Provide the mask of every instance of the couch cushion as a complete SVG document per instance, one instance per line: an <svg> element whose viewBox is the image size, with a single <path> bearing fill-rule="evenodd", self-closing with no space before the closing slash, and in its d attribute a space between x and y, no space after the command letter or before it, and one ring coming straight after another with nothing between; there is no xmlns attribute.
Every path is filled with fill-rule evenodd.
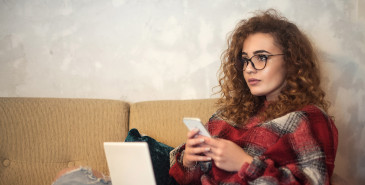
<svg viewBox="0 0 365 185"><path fill-rule="evenodd" d="M103 148L103 141L123 141L127 134L128 128L128 122L129 104L125 102L114 100L78 99L34 98L0 98L0 184L27 184L31 185L50 184L58 171L67 167L71 167L77 165L85 165L102 172L108 174L107 165Z"/></svg>
<svg viewBox="0 0 365 185"><path fill-rule="evenodd" d="M218 99L201 99L199 100L174 100L156 101L140 102L131 105L130 112L130 121L129 128L136 128L143 134L145 134L157 140L170 146L175 147L185 142L188 130L182 121L183 117L197 117L201 119L203 123L207 122L216 109L215 103Z"/></svg>

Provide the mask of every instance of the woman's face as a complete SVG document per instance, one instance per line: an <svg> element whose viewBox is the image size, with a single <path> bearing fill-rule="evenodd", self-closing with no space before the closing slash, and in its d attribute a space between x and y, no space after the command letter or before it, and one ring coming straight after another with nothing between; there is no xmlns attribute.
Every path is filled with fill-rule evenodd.
<svg viewBox="0 0 365 185"><path fill-rule="evenodd" d="M275 56L268 56L267 61L265 68L261 70L256 70L249 61L247 68L243 71L243 75L246 82L252 94L256 96L266 96L266 100L270 101L277 100L279 94L281 90L285 85L285 79L286 73L285 62L282 55ZM271 34L263 33L254 33L247 37L243 44L242 57L249 58L255 55L274 55L283 53L279 47L274 44L274 39Z"/></svg>

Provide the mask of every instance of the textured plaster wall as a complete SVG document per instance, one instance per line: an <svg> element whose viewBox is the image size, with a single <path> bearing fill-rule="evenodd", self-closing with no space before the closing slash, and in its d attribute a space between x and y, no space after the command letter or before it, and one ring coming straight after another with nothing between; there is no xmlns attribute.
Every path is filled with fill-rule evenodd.
<svg viewBox="0 0 365 185"><path fill-rule="evenodd" d="M296 23L310 37L317 48L322 59L323 77L324 86L332 103L331 114L335 116L340 135L340 139L336 173L343 177L353 184L365 184L365 139L364 116L365 95L364 91L365 81L365 0L278 0L274 1L256 0L106 0L75 1L67 0L54 1L46 0L2 0L0 4L0 96L11 97L58 97L118 99L132 102L163 99L191 99L212 97L212 89L217 83L216 73L220 64L220 55L226 46L226 36L240 19L249 17L252 11L258 9L275 8L279 10L290 20Z"/></svg>

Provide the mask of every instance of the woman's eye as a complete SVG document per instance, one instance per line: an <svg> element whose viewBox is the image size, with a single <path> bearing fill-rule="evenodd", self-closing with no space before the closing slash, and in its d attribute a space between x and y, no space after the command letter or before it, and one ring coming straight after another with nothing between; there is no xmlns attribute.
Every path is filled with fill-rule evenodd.
<svg viewBox="0 0 365 185"><path fill-rule="evenodd" d="M242 61L243 63L247 63L250 59L246 58L247 57L242 57Z"/></svg>
<svg viewBox="0 0 365 185"><path fill-rule="evenodd" d="M267 55L258 55L259 60L262 61L267 61L268 57Z"/></svg>
<svg viewBox="0 0 365 185"><path fill-rule="evenodd" d="M249 62L247 61L251 60L245 57L242 57L241 60L242 64L245 64Z"/></svg>

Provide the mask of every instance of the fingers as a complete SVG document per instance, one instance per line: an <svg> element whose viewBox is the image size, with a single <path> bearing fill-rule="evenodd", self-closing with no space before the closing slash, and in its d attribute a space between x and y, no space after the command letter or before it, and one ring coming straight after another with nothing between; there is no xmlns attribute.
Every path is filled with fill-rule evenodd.
<svg viewBox="0 0 365 185"><path fill-rule="evenodd" d="M220 148L224 147L224 140L222 140L218 138L207 138L209 137L203 139L206 140L203 142L207 145L209 146L207 147L214 148Z"/></svg>
<svg viewBox="0 0 365 185"><path fill-rule="evenodd" d="M210 148L210 150L204 153L207 156L211 157L213 160L218 161L222 159L225 152L227 152L227 144L224 140L213 138L206 138L204 142L204 147Z"/></svg>
<svg viewBox="0 0 365 185"><path fill-rule="evenodd" d="M204 153L205 156L209 157L215 161L219 161L225 157L223 157L224 155L224 151L220 150L221 149L210 148L210 150L205 152Z"/></svg>
<svg viewBox="0 0 365 185"><path fill-rule="evenodd" d="M211 158L207 156L204 155L204 153L210 151L210 148L204 147L187 147L186 146L185 151L183 158L183 165L187 167L191 167L195 165L197 161L207 161L211 160Z"/></svg>
<svg viewBox="0 0 365 185"><path fill-rule="evenodd" d="M188 138L186 142L184 155L183 160L183 165L187 167L190 167L194 165L198 161L207 161L211 160L211 158L207 156L204 155L205 152L209 152L210 151L210 147L204 143L206 139L206 137L199 135L198 134L199 130L193 130L188 132L187 136Z"/></svg>
<svg viewBox="0 0 365 185"><path fill-rule="evenodd" d="M211 150L207 147L195 147L185 151L184 158L186 155L186 159L190 161L206 161L211 160L211 157L203 155Z"/></svg>
<svg viewBox="0 0 365 185"><path fill-rule="evenodd" d="M199 155L205 152L206 152L210 151L210 147L208 145L204 144L205 140L204 138L198 137L199 138L190 139L186 142L186 146L185 151L186 154L196 155L200 154Z"/></svg>
<svg viewBox="0 0 365 185"><path fill-rule="evenodd" d="M240 169L245 162L250 163L252 162L253 158L249 155L239 146L235 143L231 141L223 139L217 139L207 138L204 146L210 147L210 151L203 154L206 156L212 158L212 159L217 167L224 170L229 171L236 171L240 170Z"/></svg>
<svg viewBox="0 0 365 185"><path fill-rule="evenodd" d="M193 155L198 154L203 154L210 151L211 149L208 147L194 147L196 148L192 148L186 152L190 153L188 154L195 154Z"/></svg>
<svg viewBox="0 0 365 185"><path fill-rule="evenodd" d="M195 138L191 139L188 139L186 142L186 147L191 147L198 146L200 144L204 143L205 140L202 138Z"/></svg>
<svg viewBox="0 0 365 185"><path fill-rule="evenodd" d="M196 137L199 132L199 129L194 129L190 131L189 131L187 135L187 138L190 139Z"/></svg>

